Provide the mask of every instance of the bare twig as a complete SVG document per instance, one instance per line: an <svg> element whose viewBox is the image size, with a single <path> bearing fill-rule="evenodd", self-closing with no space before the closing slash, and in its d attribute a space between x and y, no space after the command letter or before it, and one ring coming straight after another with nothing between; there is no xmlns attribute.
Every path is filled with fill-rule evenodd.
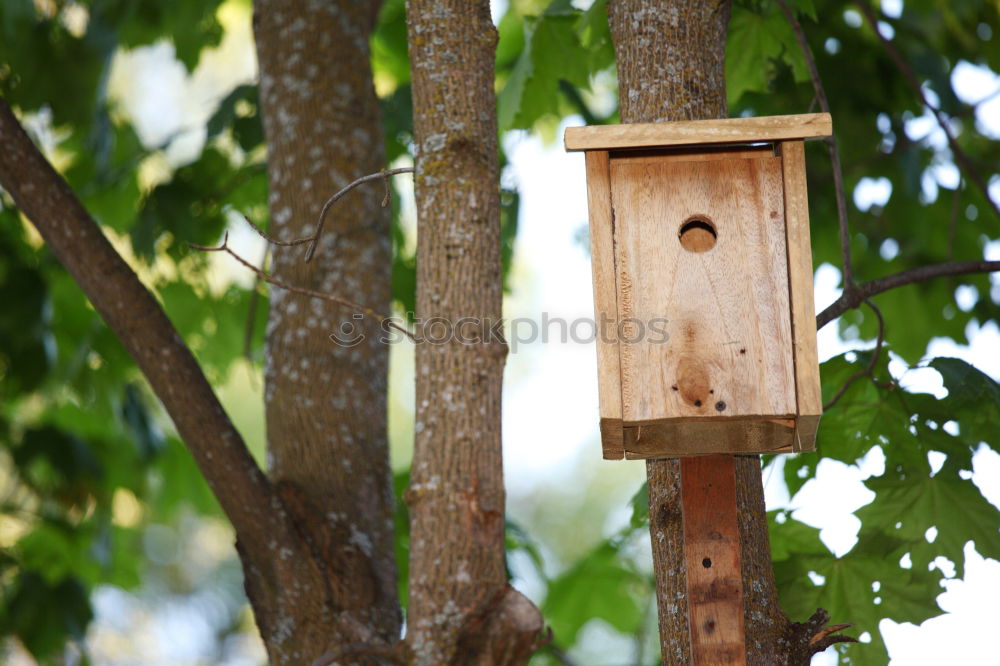
<svg viewBox="0 0 1000 666"><path fill-rule="evenodd" d="M954 256L954 245L957 228L960 196L962 188L962 180L960 179L954 193L951 207L949 225L948 242L947 257L948 261L952 261Z"/></svg>
<svg viewBox="0 0 1000 666"><path fill-rule="evenodd" d="M817 316L817 330L846 312L857 307L869 297L901 286L922 282L939 277L1000 271L1000 261L960 261L927 265L879 278L859 285L851 292L845 290L840 297Z"/></svg>
<svg viewBox="0 0 1000 666"><path fill-rule="evenodd" d="M570 657L567 653L553 644L550 643L546 648L554 659L563 666L576 666L575 662Z"/></svg>
<svg viewBox="0 0 1000 666"><path fill-rule="evenodd" d="M946 117L942 111L930 103L917 77L890 40L886 39L878 27L878 19L866 0L857 0L856 4L887 53L917 97L926 108L931 111L946 137L956 162L972 181L981 191L985 199L991 206L996 216L1000 217L1000 207L990 196L987 184L968 156L958 144Z"/></svg>
<svg viewBox="0 0 1000 666"><path fill-rule="evenodd" d="M296 246L314 241L314 237L308 237L296 239L289 241L284 241L273 238L266 233L247 216L244 213L243 218L256 233L266 241L271 244L281 246Z"/></svg>
<svg viewBox="0 0 1000 666"><path fill-rule="evenodd" d="M828 410L834 406L842 397L853 383L862 378L867 377L872 378L874 371L879 359L884 342L885 322L881 312L867 297L863 302L870 307L877 317L878 323L878 331L876 343L873 349L871 358L866 368L853 374L843 385L837 392L830 401L823 405L824 411Z"/></svg>
<svg viewBox="0 0 1000 666"><path fill-rule="evenodd" d="M832 165L838 218L839 235L841 250L845 291L852 291L855 286L851 259L846 197L843 179L843 170L835 138L831 136L824 139L830 153ZM784 0L776 0L792 28L807 65L815 95L822 111L829 114L831 110L818 70L801 25Z"/></svg>
<svg viewBox="0 0 1000 666"><path fill-rule="evenodd" d="M379 322L402 333L412 340L416 341L415 335L401 327L389 318L378 313L370 308L340 297L289 284L263 271L244 259L228 247L228 231L221 246L211 247L188 243L191 248L206 252L225 252L266 282L291 292L331 302L353 310L359 313L373 317Z"/></svg>
<svg viewBox="0 0 1000 666"><path fill-rule="evenodd" d="M854 625L851 623L845 623L830 626L822 629L813 636L809 641L809 645L814 645L824 639L831 634L841 631ZM843 638L850 638L848 637L840 637Z"/></svg>
<svg viewBox="0 0 1000 666"><path fill-rule="evenodd" d="M244 335L243 355L248 362L252 362L252 347L254 327L256 320L257 307L260 297L260 293L258 289L261 279L259 276L255 276L254 284L250 292ZM261 268L265 269L270 251L270 247L265 247L261 262Z"/></svg>
<svg viewBox="0 0 1000 666"><path fill-rule="evenodd" d="M306 263L311 261L318 245L319 240L322 233L326 216L333 204L358 185L377 179L383 179L385 186L385 196L381 205L385 208L391 201L391 190L389 186L389 177L404 173L414 173L414 167L402 167L394 169L385 170L359 178L349 184L336 193L325 202L320 213L315 234L308 239L303 239L311 242L305 258Z"/></svg>
<svg viewBox="0 0 1000 666"><path fill-rule="evenodd" d="M824 609L818 609L811 618L804 623L794 623L790 626L791 636L796 643L800 640L809 639L804 643L807 651L807 656L816 654L825 650L833 644L847 642L859 642L856 638L836 634L840 631L854 625L850 624L839 624L828 627L824 626L830 618Z"/></svg>

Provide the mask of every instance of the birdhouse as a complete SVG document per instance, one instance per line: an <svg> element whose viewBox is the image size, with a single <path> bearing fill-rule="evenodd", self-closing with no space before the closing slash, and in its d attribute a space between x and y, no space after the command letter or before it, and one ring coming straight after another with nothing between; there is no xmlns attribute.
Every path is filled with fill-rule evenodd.
<svg viewBox="0 0 1000 666"><path fill-rule="evenodd" d="M585 151L596 320L602 445L605 459L638 459L702 455L812 451L821 408L803 139L830 136L831 119L828 113L771 117L568 128L564 137L567 151Z"/></svg>

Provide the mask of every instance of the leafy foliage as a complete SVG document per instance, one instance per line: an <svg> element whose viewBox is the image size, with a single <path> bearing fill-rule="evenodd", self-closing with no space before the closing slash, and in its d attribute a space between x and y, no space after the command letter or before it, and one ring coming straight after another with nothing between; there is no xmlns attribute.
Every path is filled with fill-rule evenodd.
<svg viewBox="0 0 1000 666"><path fill-rule="evenodd" d="M67 641L80 640L93 614L89 594L98 583L135 588L151 565L135 554L150 523L176 524L189 512L218 516L218 507L182 443L174 436L127 354L4 195L0 198L0 514L18 527L15 535L0 534L0 636L15 636L38 660L56 662ZM189 72L222 36L218 0L37 2L12 0L0 4L0 93L29 123L72 188L140 271L216 384L226 381L249 333L251 357L263 338L263 308L250 288L210 285L207 257L189 252L186 242L213 244L238 212L267 225L263 135L256 86L243 82L224 95L206 121L204 147L184 164L167 161L173 141L146 146L107 90L116 52L167 40ZM942 557L962 576L966 542L986 557L1000 558L1000 515L970 480L973 453L985 445L996 450L1000 389L990 377L958 359L924 359L930 339L944 335L965 343L969 325L998 321L998 288L986 275L908 286L874 298L885 317L887 347L906 364L923 364L939 372L949 393L943 398L908 391L882 359L871 377L854 382L821 421L818 453L785 458L784 479L792 496L814 477L822 457L852 465L877 449L885 459L885 470L865 481L875 498L855 513L862 523L855 547L835 558L812 529L784 511L771 512L772 551L784 610L801 621L819 607L871 634L871 643L843 648L842 659L854 664L885 663L878 622L884 618L917 623L940 612L934 600L945 577ZM852 4L836 0L800 0L794 3L832 107L849 201L860 186L879 178L889 196L870 206L849 205L854 273L863 281L927 263L982 258L985 244L998 236L994 211L967 174L953 178L952 156L913 91ZM597 113L594 98L613 98L613 56L604 0L581 9L567 0L514 0L500 19L497 58L498 117L501 129L551 130L554 123L574 113L591 123L615 122L616 111ZM958 144L987 183L996 179L1000 146L977 118L990 89L971 99L956 92L956 69L972 65L1000 70L997 5L979 0L953 3L907 0L898 16L880 17L907 64L952 124ZM526 555L545 587L543 607L559 647L569 649L595 617L627 636L648 630L651 580L630 552L646 528L645 489L638 491L628 526L596 545L576 562L552 563L544 538L512 523L507 526L508 550ZM779 115L813 108L813 89L795 37L774 0L742 0L733 7L726 61L730 114ZM412 149L411 97L404 0L386 0L371 45L389 161L407 160ZM814 263L840 265L831 165L821 143L808 147ZM416 265L394 196L393 296L403 311L413 311ZM870 360L870 351L833 358L821 367L827 400ZM520 197L506 177L501 195L504 268L510 268ZM840 332L848 340L874 339L878 325L868 313L856 310L840 318ZM408 540L405 504L396 513L401 592L405 591ZM114 499L125 495L140 503L141 519L124 522ZM401 473L395 483L399 498L408 478Z"/></svg>

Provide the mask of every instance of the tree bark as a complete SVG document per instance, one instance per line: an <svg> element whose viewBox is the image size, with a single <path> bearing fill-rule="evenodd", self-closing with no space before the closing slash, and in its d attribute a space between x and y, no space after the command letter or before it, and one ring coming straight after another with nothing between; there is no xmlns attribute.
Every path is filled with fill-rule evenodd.
<svg viewBox="0 0 1000 666"><path fill-rule="evenodd" d="M725 45L731 6L729 0L691 0L668 2L661 0L616 0L608 7L611 30L616 50L622 122L650 122L724 118L728 116L725 86ZM807 643L813 634L790 622L778 605L770 551L759 456L734 456L741 557L747 664L807 664L810 654ZM657 587L657 601L663 663L668 664L691 664L690 629L688 623L687 584L681 505L680 463L677 459L647 460L651 536Z"/></svg>
<svg viewBox="0 0 1000 666"><path fill-rule="evenodd" d="M348 644L390 645L400 638L401 626L392 530L393 502L387 439L387 382L388 348L380 339L379 325L371 317L359 321L345 307L272 288L265 349L265 398L269 472L309 549L308 559L324 580L323 587L296 595L277 589L277 599L248 578L248 590L273 663L307 663L332 646ZM369 63L369 38L375 24L380 2L257 0L254 25L260 72L260 100L268 148L270 234L285 241L311 235L325 200L355 178L385 168L380 115ZM273 273L280 280L320 292L341 294L386 314L390 309L391 250L388 212L381 207L382 189L378 184L350 192L329 214L325 233L310 264L303 261L306 246L273 248ZM333 333L350 342L338 345L331 337Z"/></svg>
<svg viewBox="0 0 1000 666"><path fill-rule="evenodd" d="M275 486L260 471L190 352L156 300L113 248L70 189L32 143L4 101L0 99L0 184L13 198L19 209L32 221L54 253L129 352L160 399L235 530L251 600L275 602L271 605L254 604L262 630L274 664L301 664L310 642L323 646L324 631L311 632L304 641L297 620L304 619L300 626L313 627L329 622L327 613L310 614L317 604L306 603L306 597L322 599L329 572L314 562L312 548L294 517L296 505L286 500L286 490ZM286 627L285 640L274 641L273 627Z"/></svg>
<svg viewBox="0 0 1000 666"><path fill-rule="evenodd" d="M486 0L410 0L407 7L413 93L416 166L415 191L418 215L417 284L418 331L435 341L453 329L463 340L451 336L441 344L425 342L416 347L416 429L414 459L407 499L411 512L410 584L407 641L416 664L513 664L526 662L543 622L533 605L507 585L505 568L504 505L500 423L502 373L507 350L505 342L489 338L489 325L500 320L502 300L500 252L498 147L494 85L494 54L497 37Z"/></svg>

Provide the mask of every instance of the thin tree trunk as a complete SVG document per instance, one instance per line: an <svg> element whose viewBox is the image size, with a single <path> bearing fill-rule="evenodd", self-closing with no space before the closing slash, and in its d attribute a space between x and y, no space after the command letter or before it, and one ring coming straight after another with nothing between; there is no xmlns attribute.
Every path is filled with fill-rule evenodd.
<svg viewBox="0 0 1000 666"><path fill-rule="evenodd" d="M526 662L542 623L535 607L506 584L504 534L504 501L500 423L502 373L507 350L504 341L488 339L488 327L501 318L502 301L499 220L499 177L494 66L496 35L486 0L411 0L408 4L408 28L413 87L416 170L415 192L419 222L417 260L417 316L425 325L421 333L436 340L460 321L470 322L457 329L466 341L451 338L439 345L426 342L416 347L416 439L408 501L411 512L410 585L407 640L416 664L510 664Z"/></svg>
<svg viewBox="0 0 1000 666"><path fill-rule="evenodd" d="M308 663L332 646L359 643L387 646L399 639L401 627L392 531L393 500L387 441L387 350L374 319L357 320L347 308L272 288L266 340L265 391L269 473L310 549L312 563L326 580L323 588L296 592L278 590L279 601L247 582L261 630L273 663ZM260 72L260 98L268 149L270 234L288 241L313 233L324 201L352 180L385 168L380 114L370 72L369 38L379 12L379 2L256 0L254 24ZM381 208L382 187L379 182L350 193L333 207L313 261L304 263L305 246L273 248L273 274L285 282L322 292L342 295L386 314L390 308L391 252L388 211ZM355 345L335 343L331 333L347 339L363 336Z"/></svg>
<svg viewBox="0 0 1000 666"><path fill-rule="evenodd" d="M610 6L609 17L617 58L621 115L623 122L648 122L727 118L724 63L730 0L692 0L668 2L661 0L615 0ZM733 457L741 551L747 662L751 664L781 664L808 663L807 641L812 637L816 615L808 625L791 624L778 605L771 559L759 455ZM667 664L686 664L691 662L683 527L681 518L680 463L676 458L647 461L650 513L650 526L657 585L657 600L663 661Z"/></svg>

